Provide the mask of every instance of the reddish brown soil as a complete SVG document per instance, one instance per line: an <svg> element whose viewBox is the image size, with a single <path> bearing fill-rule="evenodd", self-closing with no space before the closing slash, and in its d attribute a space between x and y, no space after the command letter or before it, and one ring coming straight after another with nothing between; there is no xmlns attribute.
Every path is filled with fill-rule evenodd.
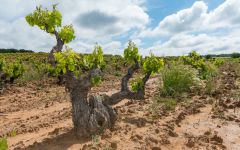
<svg viewBox="0 0 240 150"><path fill-rule="evenodd" d="M129 150L171 150L200 149L205 150L220 149L236 150L240 149L240 105L239 88L236 82L238 79L230 63L221 68L221 74L217 80L217 91L211 96L205 94L190 96L188 102L183 102L179 103L175 110L167 111L163 107L159 107L157 111L157 117L152 119L150 109L153 102L154 96L158 90L158 81L157 77L151 78L147 85L146 92L146 100L134 100L126 99L115 106L118 112L118 119L112 132L108 130L100 135L94 135L88 139L77 139L72 132L71 109L71 105L70 100L63 87L48 83L36 84L28 84L25 86L14 86L9 88L0 98L0 136L8 135L8 139L9 149L44 150L64 150L95 149L108 150L112 149ZM110 78L99 87L93 89L93 93L100 92L110 94L119 91L119 80L114 80ZM16 136L10 136L16 131Z"/></svg>

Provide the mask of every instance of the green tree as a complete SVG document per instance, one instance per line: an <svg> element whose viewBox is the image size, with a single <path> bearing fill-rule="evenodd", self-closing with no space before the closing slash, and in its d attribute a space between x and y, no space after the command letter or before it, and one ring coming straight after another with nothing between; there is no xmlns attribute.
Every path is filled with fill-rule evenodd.
<svg viewBox="0 0 240 150"><path fill-rule="evenodd" d="M240 58L240 53L232 53L231 56L233 58Z"/></svg>

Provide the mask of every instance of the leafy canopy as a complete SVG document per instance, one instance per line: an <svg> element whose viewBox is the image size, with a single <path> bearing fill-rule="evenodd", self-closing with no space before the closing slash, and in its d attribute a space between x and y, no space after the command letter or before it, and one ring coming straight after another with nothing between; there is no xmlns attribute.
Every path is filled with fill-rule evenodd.
<svg viewBox="0 0 240 150"><path fill-rule="evenodd" d="M143 64L143 70L145 74L154 74L158 72L163 68L164 64L164 63L163 59L159 59L157 58L152 54L151 53L150 57L146 58L146 59Z"/></svg>
<svg viewBox="0 0 240 150"><path fill-rule="evenodd" d="M66 73L68 69L69 71L73 72L77 70L76 68L79 63L80 56L71 49L67 49L66 51L62 53L60 52L54 54L55 57L57 62L56 71L58 73L62 72L65 73Z"/></svg>
<svg viewBox="0 0 240 150"><path fill-rule="evenodd" d="M57 62L57 64L56 68L52 67L49 69L50 73L58 75L58 74L63 73L65 74L68 71L72 72L74 76L75 75L77 77L82 74L83 74L87 71L91 71L95 69L103 69L103 68L105 65L103 54L103 51L101 47L102 46L96 45L92 54L88 55L80 55L76 53L71 49L67 49L66 51L62 52L58 52L54 54ZM91 82L93 86L99 84L101 81L101 76L97 74L94 74L90 76L90 82Z"/></svg>
<svg viewBox="0 0 240 150"><path fill-rule="evenodd" d="M6 74L7 77L16 79L17 78L18 78L23 75L23 74L25 70L22 63L18 62L18 61L10 63L6 63L5 59L1 59L0 62L0 71Z"/></svg>
<svg viewBox="0 0 240 150"><path fill-rule="evenodd" d="M215 58L210 60L215 66L219 67L224 64L224 59L220 58Z"/></svg>
<svg viewBox="0 0 240 150"><path fill-rule="evenodd" d="M143 73L146 75L150 75L154 74L158 72L163 68L164 64L164 63L163 59L159 59L152 54L151 53L150 57L148 57L144 60L143 65ZM138 78L138 79L132 81L131 84L131 89L135 92L137 92L139 90L143 90L144 88L144 84L142 79Z"/></svg>
<svg viewBox="0 0 240 150"><path fill-rule="evenodd" d="M65 44L70 42L75 39L74 30L72 25L67 25L62 27L62 17L61 13L57 10L56 5L53 5L53 9L52 10L44 9L41 6L37 7L35 11L25 17L26 20L30 26L37 26L42 30L46 31L48 33L52 34L56 34L58 28L63 27L60 30L58 35Z"/></svg>
<svg viewBox="0 0 240 150"><path fill-rule="evenodd" d="M6 63L5 59L1 59L0 62L0 72L4 71L4 66L5 68Z"/></svg>
<svg viewBox="0 0 240 150"><path fill-rule="evenodd" d="M97 44L94 48L94 50L92 54L85 56L85 62L87 62L86 65L87 63L86 67L88 67L90 69L98 68L99 69L103 69L105 67L105 63L104 58L102 47Z"/></svg>
<svg viewBox="0 0 240 150"><path fill-rule="evenodd" d="M185 64L190 65L194 68L199 70L200 71L206 71L207 68L205 67L207 67L205 61L205 59L198 54L197 53L196 51L191 51L193 52L189 53L189 56L183 56L182 58Z"/></svg>
<svg viewBox="0 0 240 150"><path fill-rule="evenodd" d="M141 78L140 78L133 80L131 83L131 88L133 92L137 92L139 90L143 90L144 86L144 84Z"/></svg>
<svg viewBox="0 0 240 150"><path fill-rule="evenodd" d="M18 62L14 62L16 63L10 63L8 67L6 68L6 72L8 76L15 79L23 75L24 71L24 68L22 64Z"/></svg>
<svg viewBox="0 0 240 150"><path fill-rule="evenodd" d="M217 73L216 68L211 64L206 62L206 60L198 54L197 53L196 51L192 51L189 55L190 56L184 56L180 58L183 60L184 64L191 65L191 66L199 71L200 78L202 79L206 79L216 75Z"/></svg>
<svg viewBox="0 0 240 150"><path fill-rule="evenodd" d="M57 74L61 73L59 72L66 73L68 69L68 71L73 72L77 74L92 70L93 69L101 69L103 68L105 64L103 56L103 52L101 47L102 46L96 45L92 54L88 55L83 55L81 56L73 51L73 50L69 48L63 52L58 52L54 54L55 57L57 62L56 71ZM99 79L94 79L97 80ZM54 69L53 67L52 69Z"/></svg>
<svg viewBox="0 0 240 150"><path fill-rule="evenodd" d="M139 55L137 46L131 41L129 41L128 46L124 51L124 59L128 62L126 63L133 64L140 61L141 59L140 55Z"/></svg>
<svg viewBox="0 0 240 150"><path fill-rule="evenodd" d="M42 6L38 6L34 12L30 14L25 17L26 21L28 22L30 26L38 26L41 30L45 30L46 32L51 33L53 34L57 27L61 27L62 23L62 16L60 12L56 9L56 5L53 5L53 10L51 11L47 9L43 9Z"/></svg>
<svg viewBox="0 0 240 150"><path fill-rule="evenodd" d="M63 27L62 28L59 33L60 38L61 38L64 43L68 43L75 39L74 30L72 25L67 25Z"/></svg>

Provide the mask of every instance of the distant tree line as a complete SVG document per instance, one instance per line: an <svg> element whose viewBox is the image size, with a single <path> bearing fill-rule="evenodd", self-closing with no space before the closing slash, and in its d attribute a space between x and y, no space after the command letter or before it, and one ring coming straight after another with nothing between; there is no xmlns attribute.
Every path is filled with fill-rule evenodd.
<svg viewBox="0 0 240 150"><path fill-rule="evenodd" d="M30 50L20 49L16 49L10 48L12 49L0 49L0 53L32 53L35 51Z"/></svg>
<svg viewBox="0 0 240 150"><path fill-rule="evenodd" d="M204 55L202 56L208 59L214 57L229 57L236 58L240 58L240 53L234 52L236 53L226 54L210 54ZM6 49L0 48L0 53L33 53L35 52L31 50L19 49L13 49L15 48ZM169 56L166 58L177 58L177 56ZM114 55L110 54L106 54L104 55L110 57Z"/></svg>
<svg viewBox="0 0 240 150"><path fill-rule="evenodd" d="M221 54L215 55L217 54L212 54L204 55L203 57L207 58L208 59L214 57L227 57L236 58L240 58L240 53L233 53L229 54Z"/></svg>

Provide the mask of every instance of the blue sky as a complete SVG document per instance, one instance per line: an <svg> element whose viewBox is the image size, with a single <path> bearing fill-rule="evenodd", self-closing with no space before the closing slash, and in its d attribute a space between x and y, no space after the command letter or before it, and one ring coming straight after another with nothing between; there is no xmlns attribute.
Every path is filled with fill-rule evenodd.
<svg viewBox="0 0 240 150"><path fill-rule="evenodd" d="M138 46L140 51L143 55L147 55L151 52L157 55L184 55L193 50L195 50L202 54L213 53L228 53L240 51L240 40L239 36L240 32L240 0L145 0L103 0L99 1L95 0L54 0L50 1L42 0L34 0L30 1L22 0L0 0L0 48L18 48L31 49L35 51L49 51L55 43L55 38L45 33L36 27L30 27L26 22L24 17L31 12L39 5L50 8L53 3L58 3L58 7L63 15L63 24L73 24L76 34L76 39L68 45L79 52L90 53L96 42L103 46L105 53L116 54L122 54L125 47L130 39L134 41Z"/></svg>

